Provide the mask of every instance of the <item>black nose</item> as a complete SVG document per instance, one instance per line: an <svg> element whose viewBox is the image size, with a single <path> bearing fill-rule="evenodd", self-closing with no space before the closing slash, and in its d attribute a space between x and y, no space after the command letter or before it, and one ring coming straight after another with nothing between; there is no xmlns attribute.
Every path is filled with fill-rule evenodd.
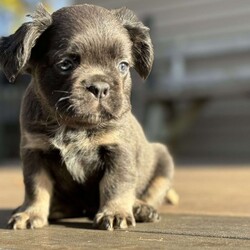
<svg viewBox="0 0 250 250"><path fill-rule="evenodd" d="M98 83L94 83L88 86L87 89L90 92L97 98L100 99L102 99L108 96L110 87L108 83L100 82L96 82Z"/></svg>

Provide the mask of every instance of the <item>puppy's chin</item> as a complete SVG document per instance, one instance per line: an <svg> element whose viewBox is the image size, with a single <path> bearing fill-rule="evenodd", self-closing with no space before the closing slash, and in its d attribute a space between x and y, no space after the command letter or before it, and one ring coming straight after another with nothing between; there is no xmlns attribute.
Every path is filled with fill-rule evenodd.
<svg viewBox="0 0 250 250"><path fill-rule="evenodd" d="M81 114L70 116L60 116L60 124L62 124L66 125L70 127L77 128L83 128L90 129L102 127L106 126L108 124L113 121L117 119L117 118L108 113L104 114L97 113L94 113L90 114L85 114L79 115Z"/></svg>
<svg viewBox="0 0 250 250"><path fill-rule="evenodd" d="M71 127L92 128L96 128L105 126L109 124L110 122L115 121L120 118L123 114L130 109L122 109L122 102L114 102L111 104L105 101L97 101L89 100L89 102L85 101L84 102L80 100L71 99L71 102L66 104L66 103L59 102L55 110L57 120L59 117L60 124L64 124Z"/></svg>

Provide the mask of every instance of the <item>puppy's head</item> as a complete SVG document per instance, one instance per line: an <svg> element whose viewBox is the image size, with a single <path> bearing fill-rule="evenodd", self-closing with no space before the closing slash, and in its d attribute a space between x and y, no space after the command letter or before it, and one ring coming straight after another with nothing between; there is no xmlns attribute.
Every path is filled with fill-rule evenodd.
<svg viewBox="0 0 250 250"><path fill-rule="evenodd" d="M36 93L49 110L66 122L78 125L94 126L120 117L130 109L130 94L131 88L130 67L134 67L142 78L146 78L150 72L153 60L153 50L148 28L143 25L136 17L133 12L125 8L114 10L108 10L100 7L89 5L81 5L63 8L55 12L51 15L40 5L34 14L32 22L24 23L13 35L0 39L0 65L10 81L14 81L19 72L26 71L32 75Z"/></svg>

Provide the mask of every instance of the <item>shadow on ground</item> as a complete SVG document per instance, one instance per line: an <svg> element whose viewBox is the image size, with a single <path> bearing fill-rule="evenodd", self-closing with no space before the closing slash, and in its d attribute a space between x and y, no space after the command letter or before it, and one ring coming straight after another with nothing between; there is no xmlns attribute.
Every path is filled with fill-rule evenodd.
<svg viewBox="0 0 250 250"><path fill-rule="evenodd" d="M94 229L92 223L92 221L87 221L83 219L79 218L77 219L80 221L76 221L76 219L67 219L55 221L50 221L50 225L60 226L63 227L75 229ZM0 209L0 230L3 229L7 229L7 223L10 218L12 213L13 213L13 209Z"/></svg>
<svg viewBox="0 0 250 250"><path fill-rule="evenodd" d="M7 223L13 211L13 209L0 209L0 229L6 229L7 225Z"/></svg>
<svg viewBox="0 0 250 250"><path fill-rule="evenodd" d="M92 229L94 230L92 222L72 221L64 221L66 220L60 221L60 220L58 221L54 221L50 222L50 225L56 225L68 228L81 229L86 229L90 230Z"/></svg>

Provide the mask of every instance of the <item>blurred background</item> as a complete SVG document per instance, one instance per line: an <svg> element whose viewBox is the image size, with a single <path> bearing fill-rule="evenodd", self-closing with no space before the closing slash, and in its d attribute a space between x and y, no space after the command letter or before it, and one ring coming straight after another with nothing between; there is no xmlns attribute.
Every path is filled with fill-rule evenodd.
<svg viewBox="0 0 250 250"><path fill-rule="evenodd" d="M134 71L133 73L134 80L132 96L133 112L142 124L150 140L157 140L168 144L177 164L187 165L192 164L250 164L250 0L244 0L122 0L56 1L42 1L51 12L65 5L84 3L95 4L109 8L117 8L125 6L133 10L143 22L151 28L151 34L155 50L155 61L151 76L144 83ZM20 76L15 85L9 84L2 73L0 75L0 162L16 160L19 156L19 128L18 119L21 97L29 80L29 76ZM31 0L0 0L0 36L4 36L14 32L19 25L26 20L25 14L33 11L39 1Z"/></svg>

